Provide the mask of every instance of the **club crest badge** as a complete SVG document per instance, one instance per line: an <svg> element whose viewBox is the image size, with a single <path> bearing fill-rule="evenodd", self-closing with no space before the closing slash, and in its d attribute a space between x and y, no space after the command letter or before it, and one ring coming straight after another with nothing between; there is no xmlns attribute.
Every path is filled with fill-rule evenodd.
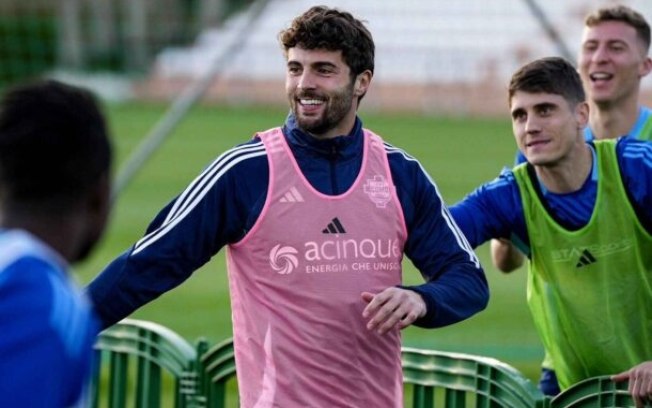
<svg viewBox="0 0 652 408"><path fill-rule="evenodd" d="M373 179L368 179L364 185L364 191L370 198L373 203L379 208L386 208L387 203L391 200L390 186L384 176L380 175L375 175Z"/></svg>

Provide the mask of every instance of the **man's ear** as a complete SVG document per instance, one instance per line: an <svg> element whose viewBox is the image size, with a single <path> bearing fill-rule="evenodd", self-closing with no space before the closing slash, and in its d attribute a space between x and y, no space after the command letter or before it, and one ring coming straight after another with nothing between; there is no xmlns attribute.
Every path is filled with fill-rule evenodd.
<svg viewBox="0 0 652 408"><path fill-rule="evenodd" d="M581 129L585 128L588 124L589 118L589 106L587 102L581 102L576 105L575 112L576 118L578 123L578 127Z"/></svg>
<svg viewBox="0 0 652 408"><path fill-rule="evenodd" d="M372 78L372 74L370 70L366 70L361 73L357 75L354 86L354 95L359 97L365 95L369 87Z"/></svg>
<svg viewBox="0 0 652 408"><path fill-rule="evenodd" d="M642 62L641 67L639 71L639 77L641 78L647 76L652 70L652 59L649 57L645 57L644 61Z"/></svg>

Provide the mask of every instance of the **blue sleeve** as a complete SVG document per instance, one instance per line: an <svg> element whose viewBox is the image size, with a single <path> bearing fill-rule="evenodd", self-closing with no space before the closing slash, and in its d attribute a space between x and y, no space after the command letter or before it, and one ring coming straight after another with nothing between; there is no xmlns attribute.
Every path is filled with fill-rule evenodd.
<svg viewBox="0 0 652 408"><path fill-rule="evenodd" d="M652 234L652 143L631 138L620 138L617 143L617 155L622 178L627 191L641 221Z"/></svg>
<svg viewBox="0 0 652 408"><path fill-rule="evenodd" d="M108 327L130 314L138 308L185 281L192 273L203 265L226 244L237 241L246 234L248 225L253 225L252 215L260 212L252 207L262 207L265 198L268 175L268 167L263 145L260 141L254 141L225 152L189 185L186 190L161 211L148 228L146 234L131 248L116 259L89 284L87 290L104 327ZM259 177L249 177L254 173Z"/></svg>
<svg viewBox="0 0 652 408"><path fill-rule="evenodd" d="M463 320L484 309L488 302L489 295L487 282L482 268L476 256L455 224L434 183L415 159L397 149L390 150L388 155L394 181L403 210L408 232L405 253L425 279L426 283L408 288L415 291L421 295L427 305L427 314L414 324L423 327L441 327Z"/></svg>
<svg viewBox="0 0 652 408"><path fill-rule="evenodd" d="M528 245L528 239L523 210L517 183L511 170L505 168L497 178L482 185L468 195L461 201L451 207L451 212L455 220L473 248L477 247L489 240L495 238L509 238L513 241L519 240Z"/></svg>
<svg viewBox="0 0 652 408"><path fill-rule="evenodd" d="M61 271L52 270L48 264L37 259L23 258L7 269L3 270L0 284L0 360L0 407L72 406L79 401L88 382L93 354L92 347L98 330L87 304L82 308L79 300L62 281Z"/></svg>

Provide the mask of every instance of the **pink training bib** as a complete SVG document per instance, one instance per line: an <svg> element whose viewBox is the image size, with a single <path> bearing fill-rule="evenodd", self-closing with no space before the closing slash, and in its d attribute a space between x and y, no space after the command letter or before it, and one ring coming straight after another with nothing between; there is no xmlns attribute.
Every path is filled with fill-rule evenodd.
<svg viewBox="0 0 652 408"><path fill-rule="evenodd" d="M401 262L407 234L402 211L395 191L382 139L365 129L364 154L359 175L349 190L341 195L329 196L316 191L304 177L280 129L276 128L259 134L265 145L270 166L270 179L266 202L258 221L242 241L229 246L227 256L232 304L237 373L242 407L315 407L402 407L402 378L400 354L400 333L398 329L384 335L368 330L362 312L366 305L360 294L365 291L376 293L401 283Z"/></svg>

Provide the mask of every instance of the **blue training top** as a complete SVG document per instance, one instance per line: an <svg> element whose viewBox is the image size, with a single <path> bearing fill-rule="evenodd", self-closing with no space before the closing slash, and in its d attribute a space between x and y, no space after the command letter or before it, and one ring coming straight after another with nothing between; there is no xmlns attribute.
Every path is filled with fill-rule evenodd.
<svg viewBox="0 0 652 408"><path fill-rule="evenodd" d="M268 187L269 167L265 149L258 137L229 150L221 155L178 196L155 217L143 238L109 265L87 288L105 328L122 319L139 307L181 283L226 245L240 241L255 223L265 202ZM427 327L444 326L469 317L486 306L488 299L487 282L478 260L452 219L435 184L417 161L402 150L386 143L385 147L393 180L403 211L408 232L404 252L426 280L425 284L409 287L424 297L429 312L414 324ZM338 195L349 189L359 172L362 163L363 141L362 123L358 118L350 134L326 140L319 140L301 131L290 114L283 128L283 132L303 173L314 188L325 194Z"/></svg>
<svg viewBox="0 0 652 408"><path fill-rule="evenodd" d="M480 186L458 203L451 207L451 213L471 244L474 248L493 238L508 238L527 255L529 255L529 242L519 190L512 169L504 169L496 179ZM652 224L652 143L624 137L617 140L616 151L622 180L641 222L649 231ZM587 224L592 214L597 192L596 168L593 168L588 178L578 191L566 194L556 194L541 188L551 215L567 229L578 229ZM589 141L592 151L594 146Z"/></svg>
<svg viewBox="0 0 652 408"><path fill-rule="evenodd" d="M0 230L0 407L69 407L84 403L91 371L93 347L99 326L88 302L81 294L76 285L66 274L67 264L61 257L30 234L17 230Z"/></svg>

